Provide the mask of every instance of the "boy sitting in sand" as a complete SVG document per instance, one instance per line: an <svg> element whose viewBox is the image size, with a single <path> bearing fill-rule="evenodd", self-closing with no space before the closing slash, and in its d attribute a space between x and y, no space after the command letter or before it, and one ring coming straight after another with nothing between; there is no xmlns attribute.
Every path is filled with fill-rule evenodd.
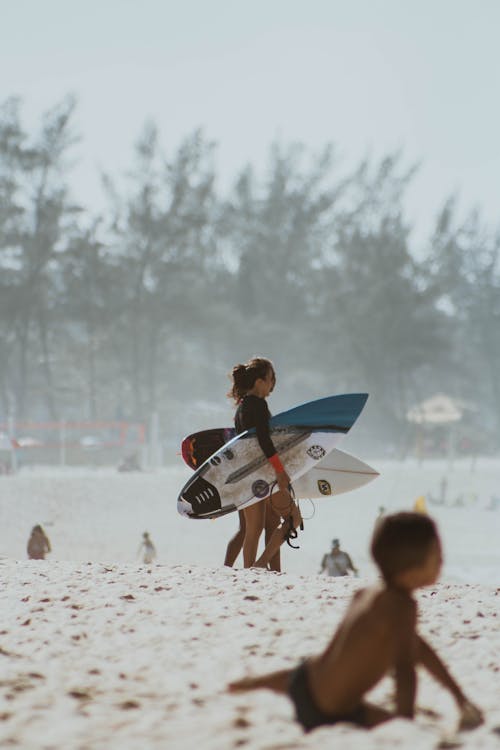
<svg viewBox="0 0 500 750"><path fill-rule="evenodd" d="M412 718L415 710L416 666L423 665L455 698L460 712L460 729L473 728L482 723L482 715L479 709L469 702L434 651L416 632L417 606L412 594L418 588L434 584L438 577L442 562L440 539L435 524L427 515L405 512L384 517L376 526L370 551L383 576L383 583L356 592L333 638L323 653L302 663L295 669L288 669L256 677L245 678L228 685L231 692L268 688L276 692L288 694L295 706L296 717L307 732L321 725L345 721L369 728L397 716ZM396 685L396 711L392 713L363 700L363 696L377 684L391 669L394 674Z"/></svg>

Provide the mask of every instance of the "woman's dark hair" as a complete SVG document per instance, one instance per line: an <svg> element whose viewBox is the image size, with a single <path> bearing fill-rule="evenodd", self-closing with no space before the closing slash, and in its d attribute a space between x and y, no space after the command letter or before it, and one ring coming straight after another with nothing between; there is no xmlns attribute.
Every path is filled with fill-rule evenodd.
<svg viewBox="0 0 500 750"><path fill-rule="evenodd" d="M372 538L371 549L372 557L380 569L384 579L389 580L399 573L423 563L429 551L430 546L433 541L439 541L439 535L434 521L424 514L411 512L402 512L383 517L377 524Z"/></svg>
<svg viewBox="0 0 500 750"><path fill-rule="evenodd" d="M233 367L230 376L233 384L227 395L237 403L252 389L257 379L266 377L270 369L274 372L274 367L272 362L268 359L260 357L254 357L245 364L238 364Z"/></svg>

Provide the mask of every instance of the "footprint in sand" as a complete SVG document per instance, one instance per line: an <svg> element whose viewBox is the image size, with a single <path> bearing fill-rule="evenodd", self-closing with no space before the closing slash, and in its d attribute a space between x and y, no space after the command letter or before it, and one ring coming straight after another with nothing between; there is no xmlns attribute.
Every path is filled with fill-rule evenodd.
<svg viewBox="0 0 500 750"><path fill-rule="evenodd" d="M248 728L252 725L251 724L245 717L241 716L238 716L233 722L233 727L240 729L244 729Z"/></svg>
<svg viewBox="0 0 500 750"><path fill-rule="evenodd" d="M68 691L67 695L79 701L86 702L92 700L93 696L91 691L86 689L73 689L75 690Z"/></svg>
<svg viewBox="0 0 500 750"><path fill-rule="evenodd" d="M118 704L118 707L122 709L123 710L131 710L138 709L142 706L141 705L140 703L134 700L127 700Z"/></svg>

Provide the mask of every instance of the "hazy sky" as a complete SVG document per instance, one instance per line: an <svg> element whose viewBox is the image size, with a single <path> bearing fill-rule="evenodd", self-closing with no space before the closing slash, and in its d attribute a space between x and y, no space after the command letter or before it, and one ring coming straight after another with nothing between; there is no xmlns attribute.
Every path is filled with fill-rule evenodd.
<svg viewBox="0 0 500 750"><path fill-rule="evenodd" d="M262 169L271 142L277 137L286 142L299 140L315 150L332 141L348 167L369 153L378 156L402 147L408 163L423 162L408 199L409 213L423 231L450 192L459 191L462 214L477 203L489 222L500 225L500 43L500 0L198 0L0 0L0 100L17 93L24 99L25 125L34 128L41 113L71 91L78 96L77 124L83 139L76 151L79 159L72 182L76 195L94 209L102 206L98 169L115 174L130 167L132 147L148 117L158 122L163 146L170 151L193 129L202 126L207 137L219 142L217 162L224 183L249 160Z"/></svg>

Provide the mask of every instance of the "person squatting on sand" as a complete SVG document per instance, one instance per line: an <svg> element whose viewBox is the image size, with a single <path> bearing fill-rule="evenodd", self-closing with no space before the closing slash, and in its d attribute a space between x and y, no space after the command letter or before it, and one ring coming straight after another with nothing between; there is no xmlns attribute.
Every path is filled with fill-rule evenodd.
<svg viewBox="0 0 500 750"><path fill-rule="evenodd" d="M482 712L469 701L432 648L416 631L417 605L412 595L415 590L436 583L442 564L441 545L436 526L429 517L418 513L405 512L384 517L376 526L371 545L372 555L382 574L383 581L377 585L356 591L345 615L331 641L324 652L301 663L297 668L283 670L256 677L248 677L229 684L228 691L235 692L266 688L289 695L295 707L296 718L307 732L321 725L331 725L344 720L368 729L395 717L413 718L415 709L416 681L416 665L422 665L455 698L460 714L459 729L471 729L483 722ZM362 698L392 669L396 684L396 707L393 713L367 702Z"/></svg>
<svg viewBox="0 0 500 750"><path fill-rule="evenodd" d="M238 434L254 427L259 445L275 471L278 491L274 492L267 498L244 509L244 533L243 548L244 568L255 566L280 570L279 553L281 545L291 530L295 531L301 522L300 512L289 491L290 479L281 462L271 438L269 426L270 412L265 400L274 389L276 378L273 363L269 359L255 357L245 364L237 364L231 371L232 386L228 396L234 399L237 406L235 414L235 427ZM259 539L266 525L266 546L261 556L256 561ZM230 560L234 553L234 548L237 544L238 533L229 544L226 561Z"/></svg>
<svg viewBox="0 0 500 750"><path fill-rule="evenodd" d="M35 525L32 530L27 545L27 551L29 559L44 560L46 554L51 552L51 547L50 542L43 529L40 525Z"/></svg>
<svg viewBox="0 0 500 750"><path fill-rule="evenodd" d="M357 568L355 567L349 554L340 548L340 541L337 539L333 539L331 545L331 551L323 556L321 564L320 574L326 571L328 576L339 577L348 576L350 571L355 575L359 574Z"/></svg>

